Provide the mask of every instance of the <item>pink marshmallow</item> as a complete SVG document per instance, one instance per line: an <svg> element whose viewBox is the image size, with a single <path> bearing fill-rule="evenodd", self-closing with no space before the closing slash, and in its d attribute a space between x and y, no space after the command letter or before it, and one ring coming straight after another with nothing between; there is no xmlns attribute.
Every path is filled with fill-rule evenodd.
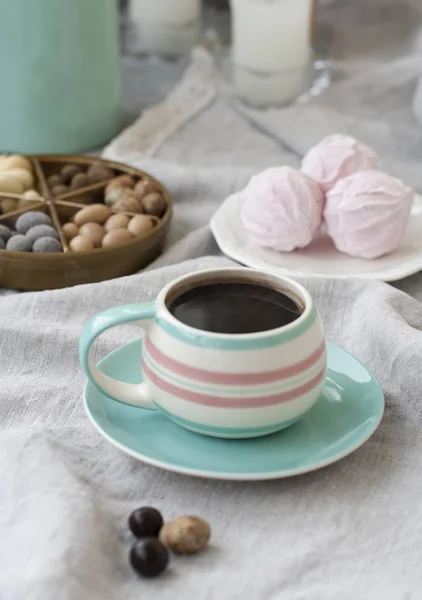
<svg viewBox="0 0 422 600"><path fill-rule="evenodd" d="M328 233L332 238L337 249L352 256L368 259L377 258L394 250L400 243L410 216L414 195L413 190L405 185L399 180L379 171L362 171L340 180L334 188L328 192L324 214Z"/></svg>
<svg viewBox="0 0 422 600"><path fill-rule="evenodd" d="M326 194L339 180L359 171L373 170L378 168L378 158L375 152L368 146L351 137L339 134L335 134L325 138L317 145L310 149L303 159L301 169L319 183Z"/></svg>
<svg viewBox="0 0 422 600"><path fill-rule="evenodd" d="M308 246L321 225L324 202L324 196L318 184L305 174L287 166L269 169L253 177L245 189L241 192L242 204L241 216L244 226L254 242L261 246L272 248L278 251L290 251Z"/></svg>

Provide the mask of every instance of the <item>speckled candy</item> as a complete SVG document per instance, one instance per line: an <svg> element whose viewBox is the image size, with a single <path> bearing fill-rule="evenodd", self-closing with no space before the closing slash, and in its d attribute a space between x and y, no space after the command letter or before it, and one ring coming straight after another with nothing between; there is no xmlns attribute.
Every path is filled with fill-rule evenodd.
<svg viewBox="0 0 422 600"><path fill-rule="evenodd" d="M2 224L0 224L0 238L3 242L7 242L10 238L12 235L12 231L6 226Z"/></svg>
<svg viewBox="0 0 422 600"><path fill-rule="evenodd" d="M307 174L320 184L322 189L326 193L341 179L360 171L377 169L378 165L378 158L376 153L368 146L349 136L339 134L335 134L325 138L318 144L309 150L303 159L301 168L303 172Z"/></svg>
<svg viewBox="0 0 422 600"><path fill-rule="evenodd" d="M411 211L414 195L413 190L405 185L399 180L379 171L366 171L356 173L342 180L328 193L324 214L327 226L327 230L338 250L353 256L368 259L373 259L389 253L398 246L403 236Z"/></svg>
<svg viewBox="0 0 422 600"><path fill-rule="evenodd" d="M278 251L290 251L308 246L318 231L321 223L324 203L324 196L319 185L307 175L287 166L276 168L271 168L252 178L247 186L241 193L242 206L241 217L245 228L254 242L261 246L271 248Z"/></svg>
<svg viewBox="0 0 422 600"><path fill-rule="evenodd" d="M16 231L21 234L25 234L28 230L37 225L51 225L52 222L50 217L46 214L42 212L32 211L25 213L18 218L15 225Z"/></svg>
<svg viewBox="0 0 422 600"><path fill-rule="evenodd" d="M49 225L36 225L27 231L26 236L34 243L37 239L45 237L49 237L54 238L58 240L59 236L57 232L54 228Z"/></svg>
<svg viewBox="0 0 422 600"><path fill-rule="evenodd" d="M35 241L32 248L33 252L38 253L49 253L62 252L62 247L59 241L54 238L50 237L41 237Z"/></svg>
<svg viewBox="0 0 422 600"><path fill-rule="evenodd" d="M19 234L12 237L8 240L6 247L7 251L24 252L30 252L32 249L32 242L24 235Z"/></svg>

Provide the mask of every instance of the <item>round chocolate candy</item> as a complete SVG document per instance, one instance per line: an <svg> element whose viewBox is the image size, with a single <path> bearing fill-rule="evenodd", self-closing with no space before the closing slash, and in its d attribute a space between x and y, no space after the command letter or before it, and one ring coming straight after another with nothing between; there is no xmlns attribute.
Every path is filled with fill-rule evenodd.
<svg viewBox="0 0 422 600"><path fill-rule="evenodd" d="M129 557L132 568L140 575L151 578L159 576L166 568L169 562L169 555L167 549L155 538L145 538L134 543L130 553Z"/></svg>
<svg viewBox="0 0 422 600"><path fill-rule="evenodd" d="M52 194L56 196L60 196L69 193L70 189L69 186L62 184L54 186L51 190Z"/></svg>
<svg viewBox="0 0 422 600"><path fill-rule="evenodd" d="M48 184L50 188L51 189L59 185L65 184L61 176L57 174L55 174L48 177Z"/></svg>
<svg viewBox="0 0 422 600"><path fill-rule="evenodd" d="M160 512L156 509L152 507L142 507L133 511L130 516L128 522L129 528L134 535L139 538L148 537L157 537L163 525L163 518Z"/></svg>
<svg viewBox="0 0 422 600"><path fill-rule="evenodd" d="M90 184L94 184L114 178L114 172L110 169L101 165L91 165L88 169L87 174Z"/></svg>
<svg viewBox="0 0 422 600"><path fill-rule="evenodd" d="M72 179L78 174L81 172L81 168L78 165L74 164L66 164L62 169L60 174L62 179L65 184L69 184Z"/></svg>
<svg viewBox="0 0 422 600"><path fill-rule="evenodd" d="M73 190L81 189L90 185L89 179L85 173L77 173L72 179L70 185L70 189Z"/></svg>

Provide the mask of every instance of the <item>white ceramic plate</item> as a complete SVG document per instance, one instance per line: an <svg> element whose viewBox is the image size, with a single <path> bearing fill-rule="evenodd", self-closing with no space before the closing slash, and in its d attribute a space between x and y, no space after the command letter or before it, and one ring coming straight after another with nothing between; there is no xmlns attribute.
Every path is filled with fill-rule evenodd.
<svg viewBox="0 0 422 600"><path fill-rule="evenodd" d="M234 194L225 200L211 220L211 229L219 247L227 256L247 266L261 269L288 276L307 276L341 278L359 278L389 281L399 280L422 270L422 195L416 195L410 220L404 237L400 245L394 252L375 260L368 260L352 258L338 251L326 235L315 240L307 249L286 253L281 253L255 245L250 240L240 218L240 199L238 194Z"/></svg>

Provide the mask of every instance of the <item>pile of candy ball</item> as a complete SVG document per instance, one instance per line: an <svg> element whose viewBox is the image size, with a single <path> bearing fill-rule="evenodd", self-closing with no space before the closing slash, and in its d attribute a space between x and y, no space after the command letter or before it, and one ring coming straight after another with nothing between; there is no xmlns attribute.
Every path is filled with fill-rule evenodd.
<svg viewBox="0 0 422 600"><path fill-rule="evenodd" d="M0 155L0 192L22 195L22 199L18 200L7 198L0 199L0 213L7 213L18 209L31 207L30 201L36 201L31 204L35 204L40 200L40 196L34 188L34 176L31 161L25 157L20 155Z"/></svg>
<svg viewBox="0 0 422 600"><path fill-rule="evenodd" d="M165 211L167 205L158 185L152 180L146 178L137 180L130 175L126 174L112 178L101 192L104 203L97 202L79 210L73 217L71 221L64 223L62 230L72 252L88 251L98 248L110 248L122 245L138 237L144 237L156 224ZM100 176L101 172L88 169L88 174ZM101 168L105 177L107 169Z"/></svg>
<svg viewBox="0 0 422 600"><path fill-rule="evenodd" d="M70 250L74 252L89 251L98 248L109 248L125 244L137 237L142 237L150 231L155 225L154 217L144 214L137 214L132 217L122 214L112 214L111 209L105 204L96 203L81 209L75 214L72 221L65 223L62 227L63 234L69 244Z"/></svg>
<svg viewBox="0 0 422 600"><path fill-rule="evenodd" d="M403 236L410 216L414 195L413 190L397 179L378 169L378 157L370 147L349 136L336 134L326 138L306 154L299 170L284 166L269 169L253 177L240 195L242 202L242 221L252 240L259 245L283 252L287 252L308 246L319 233L324 225L327 233L332 239L337 249L354 257L374 259L393 251L399 244Z"/></svg>
<svg viewBox="0 0 422 600"><path fill-rule="evenodd" d="M114 170L100 165L92 165L85 171L83 165L75 164L65 164L59 173L49 176L47 180L51 193L55 196L65 195L69 193L86 187L92 185L106 181L114 177Z"/></svg>
<svg viewBox="0 0 422 600"><path fill-rule="evenodd" d="M184 515L165 523L161 513L154 507L144 506L133 511L129 517L128 524L130 530L136 539L129 553L129 559L132 567L139 575L150 578L159 576L166 570L170 558L169 551L182 555L192 555L203 551L207 546L211 536L211 529L209 524L200 517Z"/></svg>
<svg viewBox="0 0 422 600"><path fill-rule="evenodd" d="M54 227L51 219L47 214L36 211L31 211L21 215L16 221L14 230L0 223L0 249L4 249L17 252L33 252L37 253L54 252L62 252L62 246L59 240L59 235Z"/></svg>

